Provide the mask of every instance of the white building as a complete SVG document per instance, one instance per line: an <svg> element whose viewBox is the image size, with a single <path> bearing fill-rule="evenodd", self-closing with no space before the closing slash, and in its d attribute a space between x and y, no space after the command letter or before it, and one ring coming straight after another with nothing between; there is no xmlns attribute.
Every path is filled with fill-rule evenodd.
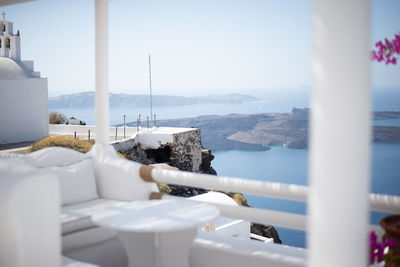
<svg viewBox="0 0 400 267"><path fill-rule="evenodd" d="M48 93L47 78L40 78L40 72L34 71L34 61L21 61L21 55L20 34L18 30L15 35L13 31L13 23L6 20L4 11L0 23L0 144L13 143L25 141L29 141L38 140L48 136Z"/></svg>

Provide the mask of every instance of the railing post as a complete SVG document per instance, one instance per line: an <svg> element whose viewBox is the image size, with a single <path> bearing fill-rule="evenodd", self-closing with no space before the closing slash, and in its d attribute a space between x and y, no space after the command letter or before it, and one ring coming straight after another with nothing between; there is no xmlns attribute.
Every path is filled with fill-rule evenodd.
<svg viewBox="0 0 400 267"><path fill-rule="evenodd" d="M147 128L149 128L149 117L147 115Z"/></svg>
<svg viewBox="0 0 400 267"><path fill-rule="evenodd" d="M88 140L90 140L90 128L88 131Z"/></svg>
<svg viewBox="0 0 400 267"><path fill-rule="evenodd" d="M117 129L118 129L116 125L115 130L115 140L117 140Z"/></svg>
<svg viewBox="0 0 400 267"><path fill-rule="evenodd" d="M311 100L310 143L310 159L309 171L310 175L309 222L309 267L334 267L338 266L351 267L367 267L367 255L368 195L370 178L371 130L370 126L371 100L369 62L370 1L358 0L343 1L321 0L313 0L313 43L313 88Z"/></svg>
<svg viewBox="0 0 400 267"><path fill-rule="evenodd" d="M154 116L153 127L156 127L156 114L154 114Z"/></svg>
<svg viewBox="0 0 400 267"><path fill-rule="evenodd" d="M124 121L124 140L126 137L126 115L123 115Z"/></svg>
<svg viewBox="0 0 400 267"><path fill-rule="evenodd" d="M74 131L74 139L76 139L76 131Z"/></svg>

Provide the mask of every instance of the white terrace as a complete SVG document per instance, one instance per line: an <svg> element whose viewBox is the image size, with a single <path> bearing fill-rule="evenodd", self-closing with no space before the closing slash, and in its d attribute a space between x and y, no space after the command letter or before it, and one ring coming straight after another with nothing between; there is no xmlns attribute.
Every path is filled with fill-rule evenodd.
<svg viewBox="0 0 400 267"><path fill-rule="evenodd" d="M0 266L7 266L115 266L241 266L336 266L367 267L367 232L372 227L368 223L369 210L400 213L400 197L369 194L370 160L370 107L371 100L369 64L369 1L355 0L346 1L314 0L313 5L314 47L311 130L310 187L247 180L228 177L219 177L152 168L118 158L109 143L108 62L108 0L95 0L96 54L96 144L87 155L61 148L49 148L25 156L3 153L0 160ZM145 200L159 197L154 181L300 201L309 202L308 216L235 206L231 200L218 193L212 192L193 200ZM241 230L248 221L308 231L308 249L303 249L250 240L249 233ZM12 4L25 1L5 0L0 5ZM341 58L349 59L344 65Z"/></svg>

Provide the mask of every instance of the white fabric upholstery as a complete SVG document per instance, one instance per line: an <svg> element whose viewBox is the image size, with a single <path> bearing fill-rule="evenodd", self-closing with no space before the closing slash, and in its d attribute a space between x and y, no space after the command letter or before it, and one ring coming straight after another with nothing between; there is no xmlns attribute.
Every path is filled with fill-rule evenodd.
<svg viewBox="0 0 400 267"><path fill-rule="evenodd" d="M43 168L55 173L59 178L60 183L61 201L62 205L72 204L93 199L98 197L96 181L93 163L92 159L88 155L69 149L61 147L49 147L34 152L26 156L29 160L33 160L38 168Z"/></svg>
<svg viewBox="0 0 400 267"><path fill-rule="evenodd" d="M200 232L193 242L189 257L189 265L192 267L215 266L221 266L240 267L244 266L261 267L267 266L272 267L282 267L307 266L306 253L308 252L304 249L271 243L266 243L252 240L225 236L207 232Z"/></svg>
<svg viewBox="0 0 400 267"><path fill-rule="evenodd" d="M80 250L80 249L89 247L94 246L99 243L115 238L116 238L116 232L110 229L103 228L99 227L94 227L92 228L88 228L81 231L76 231L62 236L62 250L63 254L72 251Z"/></svg>
<svg viewBox="0 0 400 267"><path fill-rule="evenodd" d="M47 147L31 153L26 156L26 157L34 160L37 167L47 167L63 165L74 162L77 162L89 158L86 154L75 151L71 149L60 147Z"/></svg>
<svg viewBox="0 0 400 267"><path fill-rule="evenodd" d="M62 234L64 235L69 233L78 231L90 228L95 226L92 222L92 216L101 216L102 213L106 212L108 208L120 204L124 204L125 202L118 201L105 199L95 199L93 200L77 203L76 204L63 206L61 210L61 214Z"/></svg>
<svg viewBox="0 0 400 267"><path fill-rule="evenodd" d="M142 165L136 162L121 159L116 153L114 149L111 145L103 145L95 144L88 154L93 157L96 179L98 187L98 193L101 198L105 198L126 201L144 200L148 198L151 192L158 192L158 189L155 183L147 183L142 180L139 174L139 170Z"/></svg>
<svg viewBox="0 0 400 267"><path fill-rule="evenodd" d="M92 264L79 261L74 260L63 256L62 259L62 267L95 267L99 265L94 265Z"/></svg>
<svg viewBox="0 0 400 267"><path fill-rule="evenodd" d="M4 158L8 159L12 158L16 158L24 160L27 160L27 156L24 154L11 153L7 152L0 151L0 158ZM29 162L29 159L28 160Z"/></svg>
<svg viewBox="0 0 400 267"><path fill-rule="evenodd" d="M58 218L60 205L59 203L58 182L54 174L48 172L38 171L29 172L28 167L23 164L19 165L19 169L15 169L15 160L8 160L9 164L4 166L5 160L1 159L0 170L0 212L1 216L0 223L0 266L27 267L33 266L54 267L60 266L61 261L60 232L60 226Z"/></svg>
<svg viewBox="0 0 400 267"><path fill-rule="evenodd" d="M70 251L64 253L65 256L81 261L99 265L103 267L128 267L128 262L125 250L122 244L118 238L115 237L95 244ZM100 229L99 227L95 229Z"/></svg>
<svg viewBox="0 0 400 267"><path fill-rule="evenodd" d="M58 177L60 186L61 204L64 205L72 204L90 200L98 197L96 185L96 179L94 173L94 169L92 159L87 158L78 162L69 164L64 166L57 166L46 168L50 171L55 173Z"/></svg>
<svg viewBox="0 0 400 267"><path fill-rule="evenodd" d="M0 172L3 172L5 176L6 175L13 175L18 176L29 173L35 170L35 166L25 162L23 159L19 158L11 158L1 157L0 160Z"/></svg>
<svg viewBox="0 0 400 267"><path fill-rule="evenodd" d="M68 234L74 232L79 231L93 227L94 227L91 217L88 215L77 214L66 212L62 212L61 215L61 231L62 235Z"/></svg>

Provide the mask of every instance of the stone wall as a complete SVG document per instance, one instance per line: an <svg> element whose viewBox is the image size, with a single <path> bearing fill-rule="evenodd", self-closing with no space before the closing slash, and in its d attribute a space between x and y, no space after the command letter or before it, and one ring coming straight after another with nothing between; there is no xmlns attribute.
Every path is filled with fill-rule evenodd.
<svg viewBox="0 0 400 267"><path fill-rule="evenodd" d="M202 161L202 146L200 133L200 129L192 129L194 130L175 134L173 136L173 143L171 146L171 164L181 170L188 171L196 172L200 172L200 168Z"/></svg>
<svg viewBox="0 0 400 267"><path fill-rule="evenodd" d="M172 138L165 138L162 140L169 140L164 142L157 140L154 142L147 142L154 144L152 145L145 144L139 141L142 140L148 140L152 138L160 138L160 133L142 132L140 137L113 143L114 148L119 152L125 155L129 159L145 164L164 163L184 171L201 173L216 174L215 170L211 166L211 162L214 157L209 150L203 149L200 132L198 128L190 128L183 130L181 128L177 128L175 133L172 128L170 128ZM153 146L156 142L157 146Z"/></svg>

